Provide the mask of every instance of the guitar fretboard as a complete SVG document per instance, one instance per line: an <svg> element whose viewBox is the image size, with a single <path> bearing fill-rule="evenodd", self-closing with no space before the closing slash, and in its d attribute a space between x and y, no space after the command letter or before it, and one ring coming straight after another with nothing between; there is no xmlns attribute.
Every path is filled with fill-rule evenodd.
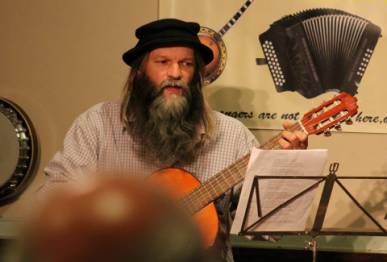
<svg viewBox="0 0 387 262"><path fill-rule="evenodd" d="M189 213L193 214L203 208L233 187L239 183L244 179L246 168L249 162L250 154L248 154L243 157L228 167L221 171L217 174L209 179L200 186L187 195L180 201L182 205ZM280 149L281 147L278 142L282 137L281 133L279 133L258 148L265 149ZM303 130L303 129L300 123L296 123L289 128L290 131Z"/></svg>

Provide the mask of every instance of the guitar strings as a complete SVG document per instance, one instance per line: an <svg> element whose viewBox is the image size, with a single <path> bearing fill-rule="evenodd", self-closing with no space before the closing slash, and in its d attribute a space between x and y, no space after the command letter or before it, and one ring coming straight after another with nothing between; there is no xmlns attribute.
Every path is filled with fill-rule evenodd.
<svg viewBox="0 0 387 262"><path fill-rule="evenodd" d="M196 188L190 193L184 197L178 202L191 214L195 213L212 202L222 194L243 180L245 174L244 170L247 166L250 157L250 153L235 162L235 163L221 171L216 175L207 180L203 185ZM282 137L281 132L275 136L259 147L259 148L264 149L279 149L281 148L278 142ZM303 130L302 129L299 123L296 123L290 127L289 131Z"/></svg>

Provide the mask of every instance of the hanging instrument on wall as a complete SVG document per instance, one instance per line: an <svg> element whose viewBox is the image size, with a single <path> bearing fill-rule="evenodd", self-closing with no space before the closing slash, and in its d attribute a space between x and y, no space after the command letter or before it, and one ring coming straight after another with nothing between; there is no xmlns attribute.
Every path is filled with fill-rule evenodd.
<svg viewBox="0 0 387 262"><path fill-rule="evenodd" d="M354 95L357 93L358 86L364 74L381 33L381 28L361 17L336 9L313 9L286 16L273 23L268 30L258 37L267 63L277 91L296 91L307 98L312 98L330 90L341 91ZM262 59L257 59L257 64L262 64Z"/></svg>
<svg viewBox="0 0 387 262"><path fill-rule="evenodd" d="M210 63L205 66L204 71L204 85L207 85L211 83L219 77L223 71L225 67L227 58L226 46L222 39L223 35L231 28L251 4L255 0L247 0L242 6L236 14L225 24L219 32L214 31L214 30L207 27L202 26L198 35L201 42L207 46L213 51L214 57Z"/></svg>
<svg viewBox="0 0 387 262"><path fill-rule="evenodd" d="M14 201L20 196L32 180L36 172L39 156L37 136L33 127L32 123L25 112L18 106L14 103L4 98L0 98L0 183L0 205L4 205Z"/></svg>

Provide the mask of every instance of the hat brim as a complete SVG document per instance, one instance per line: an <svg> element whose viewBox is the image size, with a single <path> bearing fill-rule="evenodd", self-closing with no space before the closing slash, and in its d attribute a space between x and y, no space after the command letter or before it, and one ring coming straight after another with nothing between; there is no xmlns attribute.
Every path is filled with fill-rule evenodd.
<svg viewBox="0 0 387 262"><path fill-rule="evenodd" d="M191 47L198 51L202 58L205 65L209 64L213 59L213 53L211 49L199 41L195 41L191 39L170 38L168 39L155 39L154 41L150 41L146 43L141 45L137 45L133 48L124 53L122 57L124 61L127 65L132 66L134 61L141 55L146 52L150 51L157 48L166 47L180 46Z"/></svg>

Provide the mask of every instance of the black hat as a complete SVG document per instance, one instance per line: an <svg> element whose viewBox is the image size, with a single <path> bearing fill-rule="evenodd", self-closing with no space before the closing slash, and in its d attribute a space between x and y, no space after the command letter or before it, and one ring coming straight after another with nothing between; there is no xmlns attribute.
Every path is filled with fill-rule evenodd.
<svg viewBox="0 0 387 262"><path fill-rule="evenodd" d="M196 49L202 57L205 64L207 64L211 62L213 58L213 54L211 49L205 45L201 43L197 35L200 29L200 25L193 22L186 22L176 19L162 19L151 22L140 27L136 30L135 35L139 40L134 48L131 49L124 53L122 57L125 63L131 66L134 61L140 55L146 51L150 51L156 48L171 46L188 46Z"/></svg>

